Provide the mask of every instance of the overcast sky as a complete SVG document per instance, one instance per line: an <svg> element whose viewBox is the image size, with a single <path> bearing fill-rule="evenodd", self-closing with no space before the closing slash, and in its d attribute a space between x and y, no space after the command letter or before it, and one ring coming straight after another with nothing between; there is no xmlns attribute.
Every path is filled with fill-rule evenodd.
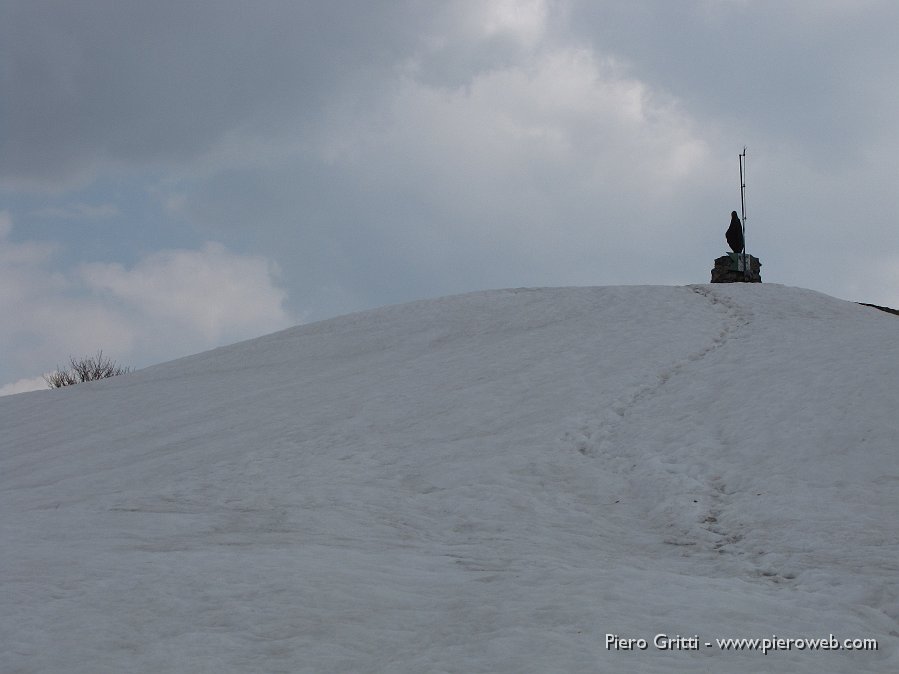
<svg viewBox="0 0 899 674"><path fill-rule="evenodd" d="M732 210L740 210L738 154L747 145L747 246L762 262L763 281L812 288L841 298L899 307L899 241L893 215L899 164L899 4L893 0L316 0L0 0L0 393L44 386L39 376L70 357L102 350L120 363L140 367L304 322L391 303L491 287L708 283L713 260L727 250L724 234Z"/></svg>

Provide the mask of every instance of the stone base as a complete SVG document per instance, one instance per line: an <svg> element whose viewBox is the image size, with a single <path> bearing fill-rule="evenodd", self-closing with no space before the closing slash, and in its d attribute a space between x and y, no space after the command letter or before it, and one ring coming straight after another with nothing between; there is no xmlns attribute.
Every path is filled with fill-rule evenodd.
<svg viewBox="0 0 899 674"><path fill-rule="evenodd" d="M738 282L761 283L760 269L761 263L758 258L751 255L745 255L748 263L748 269L742 270L743 254L728 254L715 260L714 267L711 271L711 283L729 283Z"/></svg>

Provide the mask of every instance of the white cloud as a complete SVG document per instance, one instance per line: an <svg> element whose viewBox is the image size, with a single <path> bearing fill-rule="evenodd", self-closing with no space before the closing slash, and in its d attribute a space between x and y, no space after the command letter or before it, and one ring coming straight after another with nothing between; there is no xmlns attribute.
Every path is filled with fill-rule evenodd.
<svg viewBox="0 0 899 674"><path fill-rule="evenodd" d="M48 388L47 384L43 377L35 377L31 378L21 379L12 383L0 386L0 397L10 395Z"/></svg>
<svg viewBox="0 0 899 674"><path fill-rule="evenodd" d="M231 253L218 243L207 243L199 250L173 250L154 253L144 258L130 270L119 264L96 263L80 265L78 275L86 287L99 294L123 302L126 306L163 325L176 325L212 342L252 330L260 334L284 327L290 322L282 306L287 294L272 283L279 273L275 265L262 257L244 256Z"/></svg>
<svg viewBox="0 0 899 674"><path fill-rule="evenodd" d="M525 44L535 44L543 35L545 30L547 17L547 6L545 0L491 0L487 2L477 2L475 9L480 15L478 19L485 36L490 37L496 35L510 35Z"/></svg>
<svg viewBox="0 0 899 674"><path fill-rule="evenodd" d="M626 73L618 63L581 48L549 48L522 62L481 72L461 87L436 86L416 78L412 67L374 123L366 127L347 119L321 135L321 156L332 165L343 168L379 166L378 172L367 172L365 179L383 193L410 192L437 212L455 214L452 230L439 236L464 238L475 247L488 237L498 245L515 246L524 242L559 245L558 227L544 237L532 230L523 238L520 225L531 222L558 223L569 207L608 216L610 207L644 213L649 200L665 198L685 183L700 182L714 171L707 142L674 99L662 95ZM613 217L599 217L588 222L566 221L566 234L578 228L617 227ZM444 223L415 222L404 235L420 236L422 231ZM586 239L575 235L571 245L580 248ZM620 232L605 232L620 239Z"/></svg>
<svg viewBox="0 0 899 674"><path fill-rule="evenodd" d="M34 373L47 371L60 362L101 349L120 363L138 367L287 327L295 322L282 307L287 295L277 284L277 268L263 257L238 255L215 243L208 243L198 250L165 250L145 256L132 267L103 263L83 264L73 269L65 267L60 247L51 243L9 241L13 223L8 213L0 212L0 315L16 318L0 322L0 350L6 358L0 366L0 381L20 378L8 390L12 393L35 381Z"/></svg>
<svg viewBox="0 0 899 674"><path fill-rule="evenodd" d="M178 191L169 206L212 227L238 228L257 213L269 242L287 242L299 264L289 270L295 280L297 267L319 269L295 284L295 293L312 293L316 287L339 284L371 304L483 287L538 283L635 282L660 263L684 235L684 228L661 224L657 214L664 208L671 219L671 203L721 183L721 161L710 148L714 131L699 126L676 98L641 81L626 65L587 46L566 46L545 35L524 54L513 49L515 58L481 59L469 44L464 79L446 75L443 63L425 46L375 93L340 96L317 124L277 140L233 134L211 164L224 178L210 180L204 193ZM686 204L688 228L703 227L694 204ZM387 286L400 289L386 298L368 289ZM472 35L472 27L455 25L456 34ZM468 5L471 22L484 17ZM300 258L314 249L319 262ZM288 247L281 245L279 259L288 260ZM730 204L719 210L729 216Z"/></svg>
<svg viewBox="0 0 899 674"><path fill-rule="evenodd" d="M0 212L0 308L4 317L20 316L22 307L31 306L29 301L38 299L45 294L53 294L60 289L62 282L50 263L58 251L58 247L51 243L30 241L18 243L9 240L13 225L11 217L8 212ZM5 321L0 324L10 330L14 327L10 321Z"/></svg>

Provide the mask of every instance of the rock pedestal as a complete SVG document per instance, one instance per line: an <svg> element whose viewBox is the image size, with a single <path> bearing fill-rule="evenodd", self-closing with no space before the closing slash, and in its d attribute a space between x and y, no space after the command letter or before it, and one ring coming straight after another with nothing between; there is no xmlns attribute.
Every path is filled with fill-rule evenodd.
<svg viewBox="0 0 899 674"><path fill-rule="evenodd" d="M761 263L758 258L747 254L730 253L716 259L714 263L714 267L711 271L711 283L729 283L738 282L761 283L760 269Z"/></svg>

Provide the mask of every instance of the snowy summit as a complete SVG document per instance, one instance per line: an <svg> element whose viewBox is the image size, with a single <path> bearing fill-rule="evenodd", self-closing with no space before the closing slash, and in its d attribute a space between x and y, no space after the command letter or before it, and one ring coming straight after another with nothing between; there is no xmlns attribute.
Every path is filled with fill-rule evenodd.
<svg viewBox="0 0 899 674"><path fill-rule="evenodd" d="M769 284L721 284L683 287L613 287L493 291L396 306L302 326L104 381L0 398L0 670L7 672L315 672L510 672L899 672L899 318L811 291Z"/></svg>

